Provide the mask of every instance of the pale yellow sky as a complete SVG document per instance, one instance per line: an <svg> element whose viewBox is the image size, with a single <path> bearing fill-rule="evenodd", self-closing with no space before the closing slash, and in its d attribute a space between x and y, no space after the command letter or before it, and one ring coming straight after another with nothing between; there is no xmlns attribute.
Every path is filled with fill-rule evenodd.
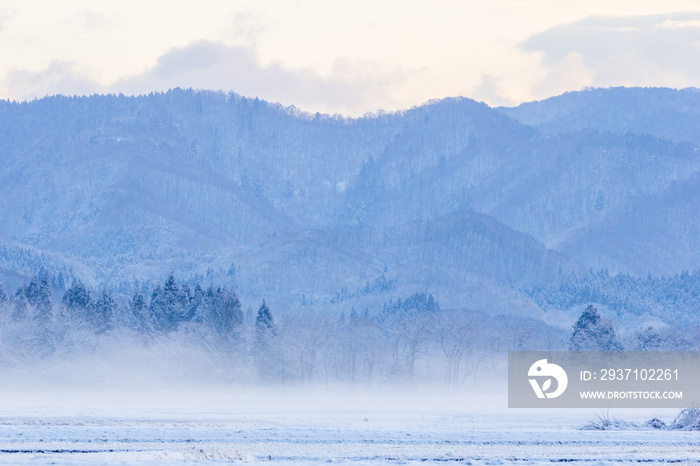
<svg viewBox="0 0 700 466"><path fill-rule="evenodd" d="M434 98L462 95L495 105L516 104L590 86L634 85L684 87L700 85L700 32L700 1L498 0L282 0L198 1L0 0L0 98L22 100L51 94L140 93L180 86L223 90L297 106L305 110L358 115L368 111L406 108Z"/></svg>

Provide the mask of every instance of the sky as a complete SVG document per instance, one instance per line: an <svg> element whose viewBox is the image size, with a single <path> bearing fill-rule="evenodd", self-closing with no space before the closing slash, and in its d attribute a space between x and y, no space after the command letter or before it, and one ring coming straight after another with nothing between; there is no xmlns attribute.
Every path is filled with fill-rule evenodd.
<svg viewBox="0 0 700 466"><path fill-rule="evenodd" d="M176 87L221 90L295 106L303 110L356 116L375 111L404 109L443 97L465 96L492 105L515 105L589 87L630 86L700 87L700 3L696 0L537 0L201 0L195 1L165 0L0 0L0 98L22 101L53 94L88 95L95 93L142 94Z"/></svg>

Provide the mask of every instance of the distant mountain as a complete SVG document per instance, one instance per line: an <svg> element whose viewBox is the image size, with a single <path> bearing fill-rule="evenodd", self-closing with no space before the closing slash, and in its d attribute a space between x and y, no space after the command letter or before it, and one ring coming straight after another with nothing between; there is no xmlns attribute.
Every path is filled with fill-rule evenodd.
<svg viewBox="0 0 700 466"><path fill-rule="evenodd" d="M574 142L579 153L584 156L571 161L580 166L556 171L564 176L590 177L591 190L575 193L578 204L577 212L562 215L567 207L576 207L576 200L557 196L561 204L554 209L558 221L575 220L569 227L538 232L537 227L520 226L526 230L541 237L546 244L573 259L595 267L607 267L614 271L642 274L671 274L698 268L698 243L700 203L698 196L698 170L700 134L700 91L693 89L676 90L653 88L613 88L573 92L539 102L526 103L514 108L498 109L523 123L535 126L548 141L555 141L549 152L553 154L561 152L561 140ZM530 198L537 198L536 194L530 189ZM585 210L593 210L592 215L585 216ZM588 169L579 164L589 164Z"/></svg>
<svg viewBox="0 0 700 466"><path fill-rule="evenodd" d="M630 133L639 134L646 134L678 142L684 141L700 144L700 90L696 88L678 90L665 88L618 88L592 89L576 92L570 92L541 101L525 103L513 108L499 108L503 113L525 124L535 126L545 134L569 133L587 129L620 134Z"/></svg>
<svg viewBox="0 0 700 466"><path fill-rule="evenodd" d="M700 99L690 91L646 89L586 91L512 109L494 109L468 99L446 99L401 112L352 119L310 114L238 95L177 89L146 96L50 97L26 103L0 102L0 243L0 264L9 280L44 270L61 271L65 281L79 276L92 285L102 284L126 293L148 280L162 280L171 270L184 279L230 283L246 299L266 297L281 309L305 304L340 305L335 296L350 296L363 306L427 289L444 305L500 313L538 314L537 306L517 290L533 284L555 282L561 273L600 267L639 274L671 273L700 268L697 180L700 175L700 158L692 130ZM45 258L38 262L3 259L2 253L21 248ZM397 281L392 289L353 293L381 277ZM664 126L661 115L671 115L676 124Z"/></svg>

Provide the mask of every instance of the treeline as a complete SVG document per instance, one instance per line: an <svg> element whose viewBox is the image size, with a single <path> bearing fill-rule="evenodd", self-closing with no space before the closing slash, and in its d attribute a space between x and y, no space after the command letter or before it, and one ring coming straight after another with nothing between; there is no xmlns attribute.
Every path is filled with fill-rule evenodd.
<svg viewBox="0 0 700 466"><path fill-rule="evenodd" d="M564 347L566 336L542 329L543 324L503 318L497 321L490 317L464 311L442 310L433 295L422 293L387 302L379 308L357 310L351 307L339 314L322 309L312 310L310 305L276 315L265 301L245 313L236 292L225 287L180 284L172 275L146 293L137 290L129 299L119 303L109 290L92 291L79 281L68 288L61 298L54 300L49 277L36 277L9 296L0 288L0 367L15 367L47 360L71 359L98 351L107 341L119 352L139 348L145 352L161 349L168 354L187 359L194 353L203 354L204 362L232 380L286 384L341 383L366 385L391 382L444 381L451 385L460 385L487 363L487 356L503 349L531 349Z"/></svg>
<svg viewBox="0 0 700 466"><path fill-rule="evenodd" d="M191 324L203 327L221 337L222 341L235 342L244 320L240 302L235 292L225 287L209 287L205 290L198 284L192 288L186 283L178 284L173 275L169 276L165 282L154 287L149 296L145 296L141 291L136 291L128 302L118 303L113 293L105 287L94 295L81 281L77 281L65 291L60 302L55 302L52 293L52 284L49 275L35 276L29 283L19 287L13 295L9 296L0 284L0 308L5 329L15 329L17 337L13 342L19 353L31 358L55 353L63 346L70 346L75 342L68 342L70 333L77 330L98 336L114 330L128 329L142 336L145 341L151 341L160 335L166 335L179 329L182 325Z"/></svg>
<svg viewBox="0 0 700 466"><path fill-rule="evenodd" d="M691 339L678 328L672 326L650 327L643 327L621 339L616 333L611 321L601 316L594 305L588 305L583 312L573 327L573 332L569 340L569 350L574 351L619 351L623 350L634 351L698 351L697 338Z"/></svg>
<svg viewBox="0 0 700 466"><path fill-rule="evenodd" d="M355 291L350 291L345 287L341 288L341 290L335 292L330 302L334 304L341 303L350 299L375 294L384 293L396 289L397 279L389 279L383 274L376 278L373 282L367 281L364 287L356 289Z"/></svg>
<svg viewBox="0 0 700 466"><path fill-rule="evenodd" d="M539 306L546 310L557 308L566 309L590 302L595 302L606 306L621 315L628 313L639 315L647 313L658 317L664 321L680 326L696 325L700 309L700 271L686 272L669 277L637 277L627 274L610 275L607 270L589 271L584 274L561 274L559 283L538 285L524 290Z"/></svg>
<svg viewBox="0 0 700 466"><path fill-rule="evenodd" d="M71 283L76 280L75 274L71 267L43 252L39 252L30 248L0 244L0 266L10 270L19 271L29 274L36 274L42 277L47 277L51 284L55 288L65 288L67 284Z"/></svg>

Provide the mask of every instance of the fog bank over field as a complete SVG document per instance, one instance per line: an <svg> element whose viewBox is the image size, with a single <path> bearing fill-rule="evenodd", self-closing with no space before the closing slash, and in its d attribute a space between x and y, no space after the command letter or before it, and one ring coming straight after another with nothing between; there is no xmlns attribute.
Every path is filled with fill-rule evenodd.
<svg viewBox="0 0 700 466"><path fill-rule="evenodd" d="M194 383L190 386L183 382L177 386L123 387L65 387L49 386L18 389L2 388L0 392L6 402L2 410L8 414L36 417L47 416L93 416L112 417L151 416L157 418L172 416L176 418L194 414L204 417L234 417L238 413L278 413L282 416L298 413L345 413L358 412L410 413L416 415L422 412L466 413L471 412L507 412L505 384L488 382L480 386L454 392L446 390L442 386L353 388L345 387L232 387L228 385Z"/></svg>

